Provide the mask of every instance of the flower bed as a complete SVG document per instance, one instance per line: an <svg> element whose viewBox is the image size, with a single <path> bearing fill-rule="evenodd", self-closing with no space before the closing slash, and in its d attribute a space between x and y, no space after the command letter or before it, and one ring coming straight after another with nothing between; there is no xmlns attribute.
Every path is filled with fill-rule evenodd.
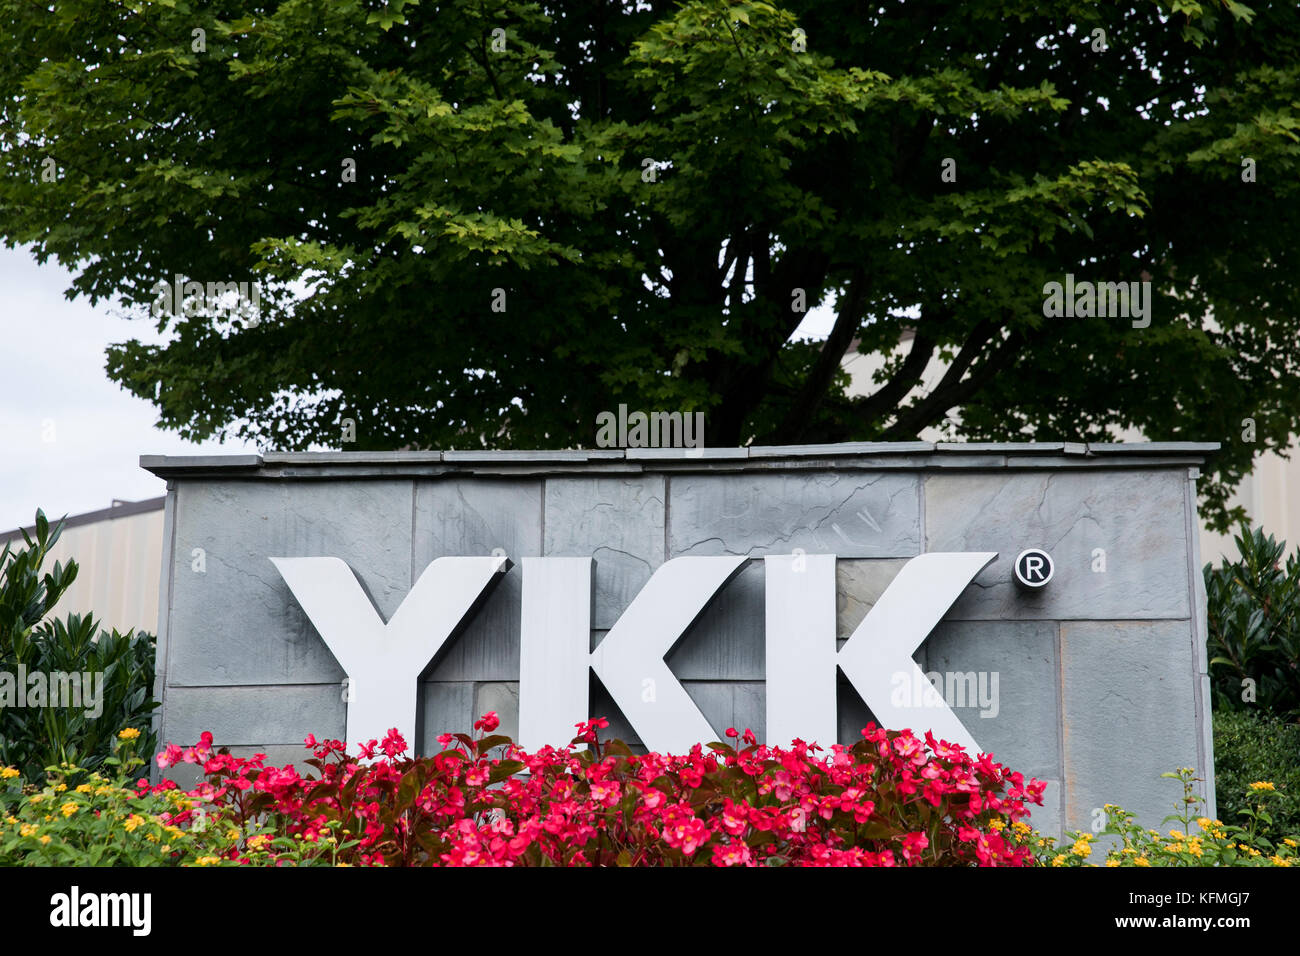
<svg viewBox="0 0 1300 956"><path fill-rule="evenodd" d="M694 747L688 755L635 754L619 741L601 742L602 719L578 725L578 736L566 747L526 752L496 731L500 723L491 712L475 723L475 735L443 734L440 754L417 759L406 756L407 744L395 730L349 755L341 741L307 738L312 774L214 751L210 733L192 747L169 746L156 757L160 768L185 763L201 766L205 779L187 793L171 782L134 781L145 761L134 754L140 732L124 729L106 766L118 779L71 765L53 768L44 788L25 782L14 768L0 768L0 863L30 865L139 865L870 866L1087 866L1098 836L1075 832L1060 844L1031 830L1028 805L1041 804L1044 784L931 737L867 726L859 743L825 752L797 741L787 749L759 745L750 731L727 730L729 742ZM1114 836L1105 866L1292 865L1298 841L1288 837L1275 846L1257 831L1196 817L1192 770L1170 774L1184 785L1183 809L1168 837L1137 826L1119 807L1106 806L1104 835ZM1267 826L1272 784L1252 784L1254 823Z"/></svg>
<svg viewBox="0 0 1300 956"><path fill-rule="evenodd" d="M342 742L307 739L316 773L305 777L291 767L265 767L264 756L244 759L213 751L210 733L192 748L170 745L157 758L162 768L183 762L201 765L206 779L186 794L169 781L151 787L141 780L134 800L167 802L167 809L152 814L147 829L165 834L171 862L207 864L506 865L702 865L891 866L1032 865L1026 803L1041 803L1044 784L939 740L867 726L859 743L825 753L796 740L788 750L758 744L751 732L727 731L732 744L714 743L684 755L634 754L620 741L600 742L601 718L578 726L578 736L567 747L525 752L497 730L495 713L478 720L475 735L442 735L443 752L419 760L405 756L408 744L394 731L349 756ZM25 796L0 844L6 858L27 854L23 862L54 862L56 840L34 794ZM71 789L72 817L91 806L95 786L88 792Z"/></svg>

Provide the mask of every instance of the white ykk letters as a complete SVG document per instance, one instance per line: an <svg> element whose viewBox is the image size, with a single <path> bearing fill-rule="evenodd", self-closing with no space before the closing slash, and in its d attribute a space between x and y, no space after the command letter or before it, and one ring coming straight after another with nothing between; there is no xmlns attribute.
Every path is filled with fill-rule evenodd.
<svg viewBox="0 0 1300 956"><path fill-rule="evenodd" d="M438 558L427 567L386 625L350 567L340 559L331 557L270 558L348 677L350 697L347 712L346 741L351 744L382 738L395 726L414 751L417 746L416 730L418 678L440 648L468 620L471 612L512 566L505 556Z"/></svg>
<svg viewBox="0 0 1300 956"><path fill-rule="evenodd" d="M594 672L649 749L679 754L719 736L665 664L665 657L717 593L745 565L746 557L678 557L662 564L595 649L590 651L593 558L523 558L519 743L527 749L568 743L577 723L589 718L589 673ZM836 671L841 669L879 720L891 728L909 727L979 752L975 739L946 704L914 710L891 703L893 674L921 672L910 656L975 576L998 555L989 553L930 553L909 560L841 650L836 649L835 555L800 555L765 557L766 599L767 742L785 745L796 737L827 747L836 740ZM297 599L347 674L356 693L348 706L347 739L350 744L381 737L393 726L415 747L418 676L512 565L507 558L497 557L439 557L425 571L386 625L349 567L338 558L271 558Z"/></svg>

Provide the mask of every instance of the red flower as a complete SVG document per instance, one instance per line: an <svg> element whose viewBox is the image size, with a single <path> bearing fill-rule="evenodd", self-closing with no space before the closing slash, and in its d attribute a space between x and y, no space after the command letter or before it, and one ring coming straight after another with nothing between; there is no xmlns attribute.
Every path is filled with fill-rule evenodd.
<svg viewBox="0 0 1300 956"><path fill-rule="evenodd" d="M477 730L481 729L487 733L494 731L499 727L500 721L495 711L490 711L474 723L473 727Z"/></svg>
<svg viewBox="0 0 1300 956"><path fill-rule="evenodd" d="M903 857L909 862L919 858L923 850L929 846L929 839L924 832L907 833L903 838Z"/></svg>
<svg viewBox="0 0 1300 956"><path fill-rule="evenodd" d="M738 865L749 866L757 865L753 862L751 850L741 842L732 844L715 846L713 850L713 863L717 866L734 866Z"/></svg>
<svg viewBox="0 0 1300 956"><path fill-rule="evenodd" d="M396 728L391 728L380 747L383 751L390 759L407 750L407 743Z"/></svg>
<svg viewBox="0 0 1300 956"><path fill-rule="evenodd" d="M165 750L157 755L156 761L159 768L166 768L181 762L184 753L180 747L174 744L168 743Z"/></svg>
<svg viewBox="0 0 1300 956"><path fill-rule="evenodd" d="M620 801L622 794L620 784L614 781L598 781L591 784L591 796L594 801L605 807L613 807Z"/></svg>

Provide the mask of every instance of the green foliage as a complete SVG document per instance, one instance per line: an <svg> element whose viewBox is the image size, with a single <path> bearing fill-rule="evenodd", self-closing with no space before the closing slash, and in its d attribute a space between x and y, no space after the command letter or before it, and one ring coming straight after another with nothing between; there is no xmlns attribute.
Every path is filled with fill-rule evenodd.
<svg viewBox="0 0 1300 956"><path fill-rule="evenodd" d="M1194 790L1198 779L1191 768L1165 773L1161 777L1179 780L1184 792L1175 813L1165 817L1161 824L1175 823L1166 833L1141 827L1119 806L1107 804L1101 835L1114 838L1102 864L1108 867L1143 867L1266 866L1289 867L1300 865L1300 831L1280 829L1273 810L1281 796L1271 781L1251 781L1236 798L1243 801L1240 824L1197 815L1204 802ZM1056 867L1087 866L1097 835L1071 830L1061 844L1037 836L1032 843L1039 863Z"/></svg>
<svg viewBox="0 0 1300 956"><path fill-rule="evenodd" d="M1282 563L1287 543L1276 541L1260 529L1251 530L1243 525L1234 539L1240 558L1235 561L1224 560L1217 570L1206 564L1208 650L1214 705L1216 710L1248 710L1260 708L1282 716L1300 716L1300 556L1293 554Z"/></svg>
<svg viewBox="0 0 1300 956"><path fill-rule="evenodd" d="M915 0L846 5L841 0L474 2L148 3L0 0L0 31L13 40L0 68L0 235L76 270L72 292L146 313L157 283L181 275L200 282L262 281L262 320L254 326L209 312L158 316L166 344L123 343L109 349L109 375L158 407L161 423L191 439L237 435L281 450L339 444L342 418L356 420L358 449L593 445L597 413L618 407L706 413L708 445L911 438L932 425L971 439L1112 440L1132 426L1154 439L1219 439L1225 446L1202 482L1208 518L1223 526L1228 492L1261 451L1286 447L1300 420L1300 268L1300 14L1293 0L1146 0L1123 11L1077 0L989 0L916 8ZM1091 281L1152 281L1152 325L1136 330L1124 318L1045 319L1042 287L1069 272ZM907 329L917 332L877 377L874 394L849 397L838 367L847 351L893 352ZM798 297L836 309L836 327L814 362L795 337ZM952 373L923 395L912 389L933 356L950 358Z"/></svg>
<svg viewBox="0 0 1300 956"><path fill-rule="evenodd" d="M221 847L240 836L228 821L215 817L198 821L191 819L192 802L178 789L139 790L131 785L139 777L145 761L137 755L141 738L113 739L113 753L101 761L103 773L69 764L49 767L49 778L43 786L23 785L12 769L0 770L0 866L146 866L211 865L218 862L213 846Z"/></svg>
<svg viewBox="0 0 1300 956"><path fill-rule="evenodd" d="M14 549L7 543L0 552L0 675L0 692L13 696L0 701L0 764L16 766L29 782L43 779L46 767L71 763L92 770L111 755L115 732L128 727L140 730L142 749L151 753L156 744L149 713L159 705L152 699L156 638L146 633L101 631L92 615L69 614L62 620L48 615L78 574L74 560L43 574L41 570L62 531L62 522L52 528L42 511L37 511L34 539L24 532L26 547ZM31 675L38 675L44 697L38 707L33 696L19 703L18 684L24 681L23 694L32 694ZM57 684L63 705L52 707Z"/></svg>
<svg viewBox="0 0 1300 956"><path fill-rule="evenodd" d="M1276 842L1286 835L1300 833L1300 724L1284 722L1272 714L1257 712L1223 712L1214 714L1214 744L1216 801L1219 817L1226 823L1243 826L1250 822L1256 796L1250 789L1250 783L1262 781L1272 782L1276 788L1270 811L1273 820L1259 831Z"/></svg>

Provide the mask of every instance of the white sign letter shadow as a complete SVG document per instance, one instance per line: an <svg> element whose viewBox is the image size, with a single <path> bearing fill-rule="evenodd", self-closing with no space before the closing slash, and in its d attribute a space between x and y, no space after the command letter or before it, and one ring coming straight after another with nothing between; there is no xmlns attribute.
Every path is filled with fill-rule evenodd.
<svg viewBox="0 0 1300 956"><path fill-rule="evenodd" d="M419 675L451 635L456 632L512 565L504 556L485 557L445 557L434 560L422 574L386 625L350 567L341 559L330 557L270 558L307 615L348 676L353 694L347 710L347 743L354 744L382 738L395 726L415 753L419 745L416 729Z"/></svg>

